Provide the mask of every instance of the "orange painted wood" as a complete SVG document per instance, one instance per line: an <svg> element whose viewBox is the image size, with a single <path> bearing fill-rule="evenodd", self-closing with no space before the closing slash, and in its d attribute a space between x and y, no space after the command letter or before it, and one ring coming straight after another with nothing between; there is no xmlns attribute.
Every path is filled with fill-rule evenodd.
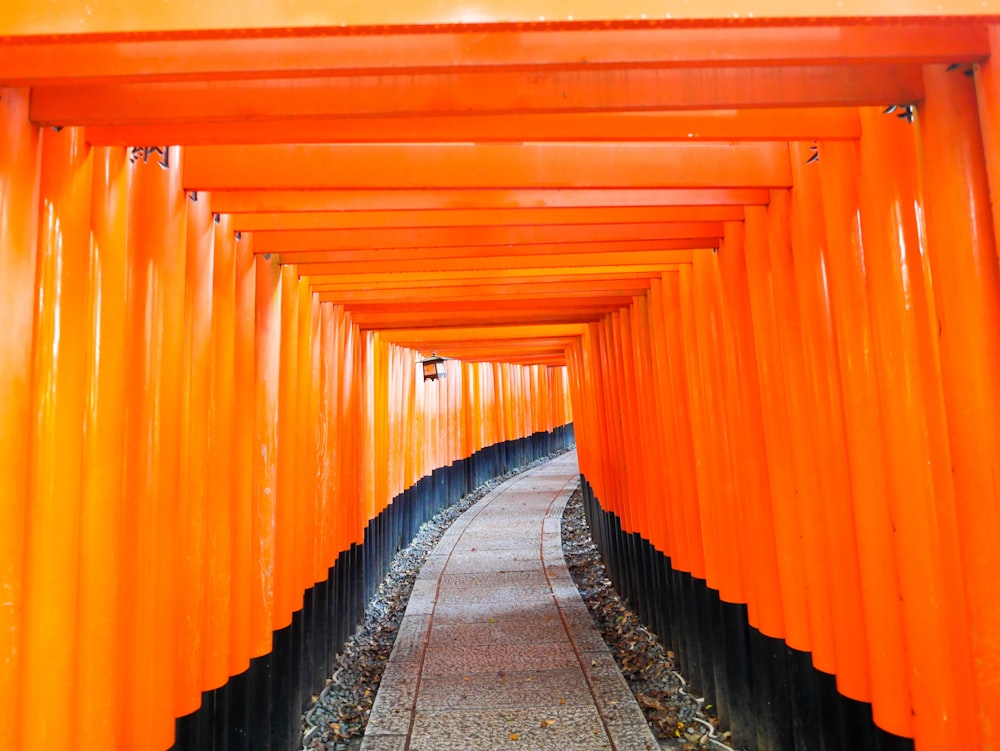
<svg viewBox="0 0 1000 751"><path fill-rule="evenodd" d="M213 406L209 398L212 379L212 340L214 245L214 224L207 202L188 207L185 244L184 351L186 370L179 375L182 384L181 429L181 453L179 465L179 491L176 503L177 519L178 580L183 583L183 601L177 611L177 671L174 689L175 712L179 717L191 713L200 707L205 661L205 621L211 604L207 597L208 562L206 548L209 508L216 501L208 495L209 471L209 437Z"/></svg>
<svg viewBox="0 0 1000 751"><path fill-rule="evenodd" d="M880 415L875 354L864 342L872 340L871 307L866 296L867 272L859 211L859 158L857 145L822 144L824 171L831 176L822 185L826 233L830 244L828 263L830 296L837 333L837 347L843 391L845 427L859 560L863 578L861 593L866 639L854 642L855 654L867 654L867 671L875 723L900 734L909 732L912 722L908 696L889 687L906 684L906 650L898 636L902 629L899 611L885 604L899 600L898 577L894 551L883 542L893 536L883 452L887 451Z"/></svg>
<svg viewBox="0 0 1000 751"><path fill-rule="evenodd" d="M172 743L174 728L174 681L178 598L175 547L182 395L178 367L183 367L186 209L177 170L161 170L157 165L139 163L129 166L128 257L127 346L130 362L140 363L126 383L127 417L124 462L125 498L143 499L143 503L125 504L121 529L122 549L118 567L121 587L120 632L123 665L122 684L123 706L117 721L120 746L159 749Z"/></svg>
<svg viewBox="0 0 1000 751"><path fill-rule="evenodd" d="M1000 88L997 81L997 63L991 58L977 66L975 74L976 94L986 167L991 195L1000 194L1000 176L996 167L1000 160L1000 103ZM1000 48L1000 26L990 23L987 27L989 44L992 52ZM1000 224L1000 203L992 202L994 232Z"/></svg>
<svg viewBox="0 0 1000 751"><path fill-rule="evenodd" d="M255 287L254 418L251 548L252 562L250 587L251 658L270 652L274 619L275 566L279 481L279 460L280 440L278 418L280 398L281 347L283 286L281 267L259 255L256 259Z"/></svg>
<svg viewBox="0 0 1000 751"><path fill-rule="evenodd" d="M959 722L968 721L978 727L968 735L985 748L1000 744L1000 725L990 708L1000 695L1000 685L986 666L1000 662L1000 609L980 606L1000 598L1000 588L989 572L995 569L994 531L1000 531L1000 489L992 483L1000 468L1000 434L996 420L1000 417L1000 330L983 322L1000 321L1000 272L984 151L974 81L947 73L943 66L926 66L925 75L928 96L920 112L928 260L934 284L941 375L955 494L953 509L941 503L937 509L948 544L941 552L947 580L963 582L965 598L955 597L950 601L951 635L967 642L968 651L956 647L954 672L957 685L974 686L965 694ZM954 612L964 600L968 615Z"/></svg>
<svg viewBox="0 0 1000 751"><path fill-rule="evenodd" d="M605 265L520 267L514 268L460 269L444 271L416 271L399 273L389 272L361 273L339 277L331 273L337 269L327 264L301 264L297 266L299 273L324 281L349 279L359 285L398 284L402 278L414 283L428 283L433 286L440 281L475 280L482 284L486 280L506 280L510 278L532 278L540 282L550 282L566 279L578 281L594 278L603 278L611 274L621 274L622 268L613 264L614 258L609 258ZM642 278L664 271L677 269L683 262L641 263L628 267L632 278Z"/></svg>
<svg viewBox="0 0 1000 751"><path fill-rule="evenodd" d="M768 203L768 191L761 189L746 188L650 189L623 187L619 188L597 187L590 189L530 189L526 188L430 190L396 188L391 191L377 190L284 190L266 186L259 190L215 191L208 197L214 211L225 213L365 211L418 211L537 208L615 207L726 206L762 205Z"/></svg>
<svg viewBox="0 0 1000 751"><path fill-rule="evenodd" d="M79 633L80 583L64 577L77 566L80 552L79 529L82 509L78 502L65 504L63 498L79 499L85 455L81 426L87 418L87 381L89 318L83 314L88 308L90 201L93 180L90 152L79 129L69 129L61 133L47 132L41 137L41 165L38 193L41 210L38 219L33 357L29 406L32 428L25 498L30 499L23 518L23 608L20 629L19 735L15 737L15 746L26 746L31 742L54 743L60 734L59 722L43 709L49 679L55 670L75 690L78 652L85 647ZM162 726L152 726L153 735L163 742ZM171 668L169 651L162 665L168 672Z"/></svg>
<svg viewBox="0 0 1000 751"><path fill-rule="evenodd" d="M762 404L764 411L770 474L772 485L772 508L778 557L779 576L785 620L783 637L790 646L807 650L810 643L808 606L806 600L807 580L801 526L795 491L797 481L792 428L791 378L786 357L787 333L781 330L792 325L793 320L778 295L782 293L775 256L790 254L790 236L788 195L783 191L772 194L772 201L766 212L768 248L758 248L760 255L747 257L756 335L763 350L761 356L769 369L768 387L762 388ZM761 310L759 332L756 311Z"/></svg>
<svg viewBox="0 0 1000 751"><path fill-rule="evenodd" d="M0 29L0 35L25 36L100 34L115 39L132 38L139 33L165 33L173 37L219 35L242 29L275 29L295 33L317 28L326 29L389 25L428 28L453 25L548 23L562 25L572 22L649 22L705 20L730 25L734 19L731 2L710 0L694 7L675 5L665 12L662 5L650 0L627 0L610 9L603 0L559 0L503 2L496 0L480 2L473 9L457 4L429 5L422 0L406 0L390 8L308 0L291 9L274 0L247 8L235 0L225 0L207 8L191 0L148 8L138 15L126 0L101 0L84 12L64 1L40 7L28 0L16 0L8 7ZM833 2L828 0L805 7L782 0L757 0L741 9L743 21L775 19L875 19L883 22L900 17L940 17L942 7L928 0L916 0L902 9L890 0ZM997 7L974 0L956 0L948 5L949 16L963 17L998 11Z"/></svg>
<svg viewBox="0 0 1000 751"><path fill-rule="evenodd" d="M300 274L310 276L338 275L343 278L355 275L367 278L382 274L396 276L401 272L431 274L446 273L471 278L495 278L503 274L516 275L560 276L566 269L581 277L589 271L602 274L612 269L633 268L640 274L654 268L689 262L693 253L689 250L617 251L607 250L603 252L590 252L517 256L479 257L452 259L448 261L410 259L390 261L314 261L294 264Z"/></svg>
<svg viewBox="0 0 1000 751"><path fill-rule="evenodd" d="M637 142L677 141L847 139L859 137L856 108L820 107L809 108L783 107L740 110L585 112L567 116L561 113L467 114L459 118L437 115L408 118L379 116L351 117L290 118L275 114L253 121L177 123L166 121L150 124L139 122L117 125L94 125L86 127L88 141L96 145L121 145L170 142L185 145L328 143L541 142L592 141Z"/></svg>
<svg viewBox="0 0 1000 751"><path fill-rule="evenodd" d="M297 515L303 503L297 484L297 450L298 418L296 406L298 388L299 346L298 332L300 311L299 306L298 279L293 266L282 266L280 270L280 298L279 349L277 412L273 418L277 426L276 447L277 476L274 499L274 570L272 631L291 625L292 613L301 607L295 560L298 541L295 536Z"/></svg>
<svg viewBox="0 0 1000 751"><path fill-rule="evenodd" d="M780 591L777 586L777 567L770 497L770 485L764 444L753 437L762 435L759 378L746 270L747 228L741 223L727 223L725 237L717 258L725 338L725 384L730 402L730 430L734 440L731 450L734 476L737 480L737 494L732 500L736 518L748 533L736 535L735 549L741 560L747 561L742 600L747 602L749 621L753 625L778 623L781 616Z"/></svg>
<svg viewBox="0 0 1000 751"><path fill-rule="evenodd" d="M784 368L789 430L784 439L789 441L793 484L793 494L784 500L799 538L798 559L787 563L803 569L803 589L792 593L803 601L790 606L786 612L797 606L805 627L801 633L794 633L790 627L785 639L791 647L812 652L814 664L829 673L835 660L827 563L831 558L830 546L825 530L822 498L818 475L819 437L814 429L816 408L811 392L812 373L807 356L807 341L812 335L802 311L803 292L798 289L801 283L797 277L796 248L807 240L801 219L805 217L814 222L823 220L803 209L801 193L795 188L780 197L772 196L772 208L786 196L786 211L777 210L772 216L770 231L777 236L777 241L770 244L778 341Z"/></svg>
<svg viewBox="0 0 1000 751"><path fill-rule="evenodd" d="M0 286L7 323L0 334L0 424L0 515L8 521L0 527L0 653L6 657L0 660L0 746L15 748L20 734L22 693L20 687L21 659L19 646L23 627L25 587L24 553L25 549L24 529L29 505L29 481L30 442L26 440L32 420L31 403L35 305L36 244L38 235L40 147L38 131L27 122L27 90L0 89Z"/></svg>
<svg viewBox="0 0 1000 751"><path fill-rule="evenodd" d="M642 224L609 224L526 227L462 227L304 231L278 231L257 233L254 244L258 252L283 254L290 263L296 261L298 252L318 251L377 250L409 248L423 249L519 245L557 246L564 243L585 245L637 241L664 241L679 240L700 241L699 248L708 246L722 234L722 222L667 222ZM385 253L387 260L393 257Z"/></svg>
<svg viewBox="0 0 1000 751"><path fill-rule="evenodd" d="M978 0L936 6L756 0L738 10L716 1L651 8L644 0L481 4L474 10L407 0L390 8L309 2L292 10L266 0L234 13L228 0L197 10L187 0L141 8L100 0L88 8L13 0L0 16L0 83L39 83L33 90L0 89L0 283L6 327L0 337L0 508L7 523L0 537L0 748L44 745L161 751L172 744L174 719L270 648L271 635L301 607L304 594L399 493L423 477L485 446L575 421L581 467L605 509L727 600L747 604L751 625L810 655L849 698L872 702L875 723L928 749L995 745L998 648L995 474L1000 366L996 208L995 20ZM128 163L125 145L185 143L167 165ZM58 726L45 700L54 667L76 700ZM424 383L416 363L431 351L450 356L448 380ZM917 102L913 124L883 109Z"/></svg>
<svg viewBox="0 0 1000 751"><path fill-rule="evenodd" d="M501 227L585 225L650 224L662 225L667 222L697 223L742 220L744 211L738 206L697 206L675 207L652 206L648 207L610 207L599 210L591 208L535 208L448 210L429 212L371 211L346 212L333 210L310 212L255 214L240 214L233 218L236 230L257 231L387 229L404 228Z"/></svg>
<svg viewBox="0 0 1000 751"><path fill-rule="evenodd" d="M208 446L209 475L207 492L212 500L207 509L205 549L207 572L205 597L209 604L202 627L205 641L203 689L210 690L223 685L229 676L230 622L233 610L232 573L234 569L233 548L235 533L233 522L239 506L232 479L241 471L237 463L238 453L234 452L238 386L236 382L236 258L234 237L221 222L213 226L212 313L211 339L213 365L208 392L213 405Z"/></svg>
<svg viewBox="0 0 1000 751"><path fill-rule="evenodd" d="M931 314L932 294L925 272L916 197L916 148L913 129L876 111L862 111L860 194L862 231L865 245L876 362L884 430L888 447L885 457L900 593L899 604L882 603L884 608L898 607L908 665L908 685L898 686L885 701L908 697L912 702L912 735L931 748L941 743L959 693L952 668L943 578L940 531L935 507L940 503L953 504L953 491L944 425L936 426L942 406ZM941 644L945 650L928 654L922 645L933 643ZM928 684L928 676L939 672L941 677L933 691ZM893 164L891 172L881 171Z"/></svg>
<svg viewBox="0 0 1000 751"><path fill-rule="evenodd" d="M636 68L539 71L531 70L434 72L392 75L319 76L296 79L293 86L284 78L50 86L36 88L31 104L31 120L41 125L117 125L163 121L194 124L267 120L277 111L295 120L352 116L407 116L417 112L442 116L497 113L598 112L875 105L887 101L914 101L922 98L923 90L919 65L903 62L884 63L783 65L779 63L749 67L694 66L677 68Z"/></svg>
<svg viewBox="0 0 1000 751"><path fill-rule="evenodd" d="M335 275L320 275L308 277L313 288L319 291L342 292L349 300L360 302L388 299L404 302L424 300L430 302L456 297L460 300L481 293L487 296L508 294L530 297L560 291L570 298L576 295L605 291L613 294L617 291L629 293L648 288L650 280L658 276L656 272L640 273L618 270L604 274L589 274L576 278L569 276L562 279L548 280L532 276L508 276L493 284L487 281L471 282L463 278L435 278L431 287L408 286L410 275L400 274L396 280L366 281L339 280Z"/></svg>
<svg viewBox="0 0 1000 751"><path fill-rule="evenodd" d="M822 153L818 164L806 164L812 153L810 145L799 143L790 147L796 184L792 191L793 253L796 289L803 334L803 361L810 373L807 396L812 406L815 466L820 481L815 498L825 536L827 571L833 565L839 574L828 578L830 605L830 634L829 653L815 647L813 654L815 667L837 676L841 693L863 701L867 679L867 661L856 645L865 643L861 617L860 577L856 537L844 531L855 529L843 420L840 376L835 357L835 335L826 270L830 253L821 194Z"/></svg>
<svg viewBox="0 0 1000 751"><path fill-rule="evenodd" d="M783 187L791 184L786 145L765 142L761 143L621 144L532 144L514 145L482 144L261 146L251 147L191 147L185 151L185 187L190 190L317 189L367 189L574 188L742 188Z"/></svg>
<svg viewBox="0 0 1000 751"><path fill-rule="evenodd" d="M256 263L251 244L248 238L234 243L235 277L233 395L235 413L233 426L231 491L234 501L231 508L231 583L229 649L229 675L237 675L248 667L252 651L251 594L253 572L257 560L254 556L252 520L254 509L250 502L239 502L240 498L251 499L253 491L253 472L255 452L253 410L243 407L255 402ZM232 237L226 219L221 219L218 230Z"/></svg>
<svg viewBox="0 0 1000 751"><path fill-rule="evenodd" d="M128 371L126 341L127 259L126 244L127 210L127 172L124 149L95 149L91 155L94 164L91 197L88 320L90 324L87 415L83 433L85 446L80 523L80 553L77 568L80 585L79 640L87 645L77 653L78 696L73 720L80 746L115 747L117 743L114 718L122 706L122 687L116 670L121 658L119 631L119 559L121 544L119 523L125 498L123 492L123 466L119 460L124 446L126 405L122 397Z"/></svg>
<svg viewBox="0 0 1000 751"><path fill-rule="evenodd" d="M83 84L103 81L120 83L165 80L206 80L276 76L292 78L321 73L343 75L400 74L467 69L509 70L527 67L551 70L639 67L685 67L703 65L743 66L781 61L801 65L832 62L910 61L928 63L972 62L987 57L990 50L985 28L977 24L906 19L890 25L771 25L734 27L710 26L649 26L552 28L543 26L512 29L435 29L433 33L384 30L379 34L319 33L165 40L147 37L139 40L13 43L0 50L0 79L15 85Z"/></svg>
<svg viewBox="0 0 1000 751"><path fill-rule="evenodd" d="M749 622L764 635L780 638L784 635L784 609L774 507L774 477L776 470L773 453L776 436L769 432L767 404L778 396L772 392L779 385L771 383L769 336L773 322L770 318L769 302L757 287L756 263L764 263L769 253L766 209L748 206L741 245L731 235L721 250L720 266L727 289L726 295L733 307L742 391L742 426L746 436L758 436L755 444L745 444L741 453L746 463L750 535L757 549L751 568L751 601L748 605Z"/></svg>
<svg viewBox="0 0 1000 751"><path fill-rule="evenodd" d="M580 256L598 254L614 260L620 260L622 267L627 268L628 253L662 253L678 262L690 262L691 250L709 247L719 240L717 236L674 239L611 240L604 242L569 241L552 243L498 244L482 246L461 245L449 247L397 247L370 249L308 250L280 253L282 263L294 263L300 266L326 264L333 271L337 271L346 276L352 267L368 273L376 273L387 263L392 262L400 275L410 270L403 265L413 266L422 261L434 268L444 269L474 266L480 263L501 267L505 260L509 263L534 263L551 256L562 263ZM556 240L560 239L556 228L551 228ZM587 236L581 231L577 236Z"/></svg>
<svg viewBox="0 0 1000 751"><path fill-rule="evenodd" d="M687 543L687 556L679 562L680 570L689 572L692 576L704 580L706 576L705 550L701 542L700 488L696 469L694 429L692 422L689 378L694 378L694 372L687 371L684 365L686 356L684 310L682 296L682 275L685 290L689 282L689 271L682 269L675 274L663 274L663 311L665 319L666 349L673 400L675 429L677 434L683 495L677 522L683 522L683 534Z"/></svg>

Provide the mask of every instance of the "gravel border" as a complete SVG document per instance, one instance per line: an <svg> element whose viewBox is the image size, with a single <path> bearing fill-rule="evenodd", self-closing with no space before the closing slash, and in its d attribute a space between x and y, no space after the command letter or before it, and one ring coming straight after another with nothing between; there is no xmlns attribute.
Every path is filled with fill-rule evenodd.
<svg viewBox="0 0 1000 751"><path fill-rule="evenodd" d="M562 516L562 544L569 571L600 632L634 695L662 749L689 751L705 748L732 749L725 742L730 736L729 732L717 734L718 718L704 704L704 700L686 692L686 680L675 670L674 654L665 648L655 634L647 628L613 588L592 538L584 513L581 491L579 487L569 499Z"/></svg>
<svg viewBox="0 0 1000 751"><path fill-rule="evenodd" d="M706 748L733 750L724 743L730 733L717 733L718 720L700 698L687 693L683 677L676 671L672 652L668 651L613 589L590 533L583 510L581 490L577 489L569 499L561 520L563 553L572 577L597 626L644 713L663 750L690 751ZM567 451L562 450L488 481L422 525L410 545L395 556L388 573L367 606L363 622L334 659L333 672L321 694L313 696L313 705L302 715L302 751L356 751L360 746L378 687L419 570L446 531L458 517L498 485Z"/></svg>
<svg viewBox="0 0 1000 751"><path fill-rule="evenodd" d="M313 696L313 704L302 716L302 751L353 751L359 748L379 684L415 581L422 566L445 532L458 517L497 486L515 476L542 464L571 449L564 449L485 482L421 526L410 545L396 555L386 576L367 605L363 622L334 659L333 672L321 694Z"/></svg>

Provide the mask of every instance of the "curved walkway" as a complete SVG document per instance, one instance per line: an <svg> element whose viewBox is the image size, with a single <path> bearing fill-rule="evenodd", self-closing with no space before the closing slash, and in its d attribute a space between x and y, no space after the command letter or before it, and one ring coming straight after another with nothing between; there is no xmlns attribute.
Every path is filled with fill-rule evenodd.
<svg viewBox="0 0 1000 751"><path fill-rule="evenodd" d="M565 504L579 481L576 452L570 452L504 483L461 516L447 532L423 568L416 583L380 685L361 747L362 751L488 751L500 749L578 751L648 751L659 748L623 678L608 651L570 577L561 550L560 519Z"/></svg>

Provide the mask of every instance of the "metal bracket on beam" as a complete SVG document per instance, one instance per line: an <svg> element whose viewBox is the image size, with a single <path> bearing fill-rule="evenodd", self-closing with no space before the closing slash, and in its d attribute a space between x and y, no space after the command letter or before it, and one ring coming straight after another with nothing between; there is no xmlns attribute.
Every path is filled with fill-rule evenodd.
<svg viewBox="0 0 1000 751"><path fill-rule="evenodd" d="M146 147L130 147L129 152L130 162L135 163L141 158L144 164L148 163L150 155L160 155L159 166L163 169L170 169L170 146L156 147Z"/></svg>

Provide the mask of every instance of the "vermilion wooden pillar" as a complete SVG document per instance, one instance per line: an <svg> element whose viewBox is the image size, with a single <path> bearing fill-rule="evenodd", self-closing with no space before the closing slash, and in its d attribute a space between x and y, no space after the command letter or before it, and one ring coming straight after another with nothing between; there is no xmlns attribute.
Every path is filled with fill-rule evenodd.
<svg viewBox="0 0 1000 751"><path fill-rule="evenodd" d="M969 77L939 65L924 67L926 99L919 112L927 230L927 255L934 284L941 375L955 495L953 508L944 501L936 506L944 536L941 554L947 580L964 584L948 592L965 595L948 599L956 686L966 686L957 723L972 722L977 728L977 746L994 749L1000 742L1000 681L993 666L1000 665L1000 581L995 574L1000 566L1000 550L995 542L1000 535L1000 352L1000 274L975 85Z"/></svg>
<svg viewBox="0 0 1000 751"><path fill-rule="evenodd" d="M252 248L252 238L244 233L234 246L234 334L233 391L234 415L232 440L231 515L231 553L229 639L229 675L238 675L247 669L252 652L253 635L251 612L253 570L257 561L253 539L253 518L254 508L252 503L254 458L257 452L254 438L255 414L251 407L255 402L256 263ZM220 232L230 232L226 218L222 218Z"/></svg>
<svg viewBox="0 0 1000 751"><path fill-rule="evenodd" d="M892 687L890 696L873 696L876 702L913 701L912 732L920 749L946 748L958 727L960 688L955 682L946 588L955 586L945 578L941 523L936 508L953 503L946 429L941 420L942 404L931 284L924 266L921 206L913 128L905 121L868 108L861 111L862 128L859 195L875 359L886 446L884 457L892 523L891 536L882 542L893 547L899 574L900 600L881 605L888 610L898 606L909 670L907 682Z"/></svg>
<svg viewBox="0 0 1000 751"><path fill-rule="evenodd" d="M180 455L182 384L177 372L183 365L184 326L186 201L180 182L176 148L174 168L163 169L154 161L131 164L129 177L127 347L132 364L125 394L128 412L125 448L125 498L142 500L124 506L120 571L122 591L121 610L125 708L119 717L120 745L156 749L171 744L174 732L174 708L160 697L174 695L177 589L175 561L176 509Z"/></svg>
<svg viewBox="0 0 1000 751"><path fill-rule="evenodd" d="M276 508L279 484L278 474L279 428L278 419L281 353L281 313L284 288L281 282L281 268L276 262L258 255L256 259L254 404L253 483L251 501L251 584L250 612L251 632L250 657L265 655L271 651L274 615Z"/></svg>
<svg viewBox="0 0 1000 751"><path fill-rule="evenodd" d="M82 129L43 132L37 256L34 345L30 407L32 424L24 538L23 620L20 631L21 707L20 735L14 747L31 742L58 743L59 723L44 707L53 674L63 676L71 693L76 691L78 650L79 583L66 575L76 569L80 551L79 527L81 518L80 498L85 455L81 427L87 416L87 382L90 323L88 315L90 216L92 164Z"/></svg>
<svg viewBox="0 0 1000 751"><path fill-rule="evenodd" d="M121 518L124 499L122 483L123 467L120 458L124 448L126 404L122 396L130 372L126 344L127 260L126 256L127 168L125 149L112 147L93 149L93 177L89 271L90 280L88 318L92 325L89 353L87 417L84 430L85 460L81 501L79 576L80 588L79 639L86 647L78 651L77 673L79 678L74 726L81 747L115 748L115 718L123 709L122 686L116 669L121 659L119 625Z"/></svg>
<svg viewBox="0 0 1000 751"><path fill-rule="evenodd" d="M241 468L237 465L238 453L234 450L238 387L236 379L236 266L235 239L227 221L224 225L220 219L213 227L212 312L210 343L213 363L208 395L213 405L208 449L210 470L207 491L211 500L207 507L205 548L207 572L205 597L210 606L205 610L203 680L206 691L222 686L229 677L229 656L231 645L230 622L234 597L232 573L236 571L234 551L236 536L233 521L239 512L235 504L234 479Z"/></svg>
<svg viewBox="0 0 1000 751"><path fill-rule="evenodd" d="M818 162L809 163L811 148L799 142L790 148L795 182L793 193L793 218L796 240L793 245L796 284L803 327L803 354L809 377L806 394L812 406L815 462L819 480L816 501L821 513L819 519L827 550L828 591L830 596L831 654L814 654L814 665L825 672L836 675L841 693L858 700L868 700L866 638L863 622L860 591L861 581L858 559L853 497L850 487L842 402L842 385L836 354L836 334L827 275L828 258L834 251L829 247L821 185L826 178L821 150Z"/></svg>
<svg viewBox="0 0 1000 751"><path fill-rule="evenodd" d="M854 647L859 656L867 655L867 671L846 682L843 690L846 695L871 701L876 724L901 736L911 733L912 719L907 691L897 689L906 683L907 667L905 646L898 637L903 630L898 609L889 605L899 600L897 565L892 547L884 543L892 537L892 523L883 455L887 451L880 414L875 354L867 344L873 337L870 308L866 294L867 270L858 201L858 144L823 142L821 146L824 175L822 187L825 224L830 251L826 261L831 307L836 327L836 344L842 387L845 431L859 563L863 574L860 580L865 639Z"/></svg>
<svg viewBox="0 0 1000 751"><path fill-rule="evenodd" d="M745 223L727 222L724 242L717 255L726 313L728 373L732 381L730 388L736 400L738 435L735 444L734 455L741 477L742 497L736 500L741 504L743 521L739 536L744 546L740 560L748 561L746 597L750 624L768 634L780 633L781 603L771 504L771 493L765 441L761 440L763 433L759 368L746 266L748 246L753 245L755 254L767 246L763 215L758 211L752 218L748 210Z"/></svg>
<svg viewBox="0 0 1000 751"><path fill-rule="evenodd" d="M23 694L19 686L22 661L19 645L23 628L25 525L29 502L29 471L30 441L25 440L31 425L32 353L35 307L36 240L38 232L38 181L40 158L38 130L29 123L27 115L29 94L27 90L0 89L0 295L5 302L6 324L0 332L0 359L4 364L0 374L0 515L8 521L0 527L0 652L8 657L0 661L0 746L16 748Z"/></svg>
<svg viewBox="0 0 1000 751"><path fill-rule="evenodd" d="M740 324L744 332L744 348L753 350L753 362L757 371L757 379L747 374L746 418L756 437L758 460L763 466L758 470L768 481L766 492L754 497L751 512L753 538L759 547L756 564L758 587L754 592L754 605L750 610L751 624L766 636L782 639L785 632L784 604L789 586L789 572L783 569L784 552L778 548L779 510L775 494L786 491L780 483L787 482L791 468L780 460L787 455L787 445L776 417L779 410L785 411L779 378L774 330L773 308L767 275L770 268L766 208L747 206L742 264L745 268L747 295ZM724 266L739 266L738 261L723 258ZM751 365L747 356L744 367ZM756 381L756 394L751 388Z"/></svg>
<svg viewBox="0 0 1000 751"><path fill-rule="evenodd" d="M767 209L768 243L767 259L748 259L751 289L757 288L764 297L761 301L768 337L762 340L769 343L774 355L770 359L771 375L762 385L763 391L774 389L771 406L765 405L765 413L777 421L773 430L776 459L772 464L774 496L775 531L779 555L779 569L785 618L785 641L791 647L804 651L811 650L813 617L809 604L810 583L822 573L816 571L816 556L823 560L819 550L808 550L806 513L797 501L805 447L798 443L803 428L795 422L803 418L796 410L801 408L800 380L796 376L796 348L801 346L798 317L794 307L794 293L790 271L791 245L788 191L772 191L770 204Z"/></svg>
<svg viewBox="0 0 1000 751"><path fill-rule="evenodd" d="M174 692L175 716L184 716L198 709L201 703L205 654L204 648L206 612L213 604L206 599L206 582L209 573L206 556L207 521L208 509L216 501L208 495L209 473L209 435L214 405L210 400L210 387L213 376L212 342L214 225L207 201L189 202L187 214L183 345L185 368L176 374L182 385L180 463L178 468L179 494L177 501L177 573L182 600L177 612L177 670Z"/></svg>

